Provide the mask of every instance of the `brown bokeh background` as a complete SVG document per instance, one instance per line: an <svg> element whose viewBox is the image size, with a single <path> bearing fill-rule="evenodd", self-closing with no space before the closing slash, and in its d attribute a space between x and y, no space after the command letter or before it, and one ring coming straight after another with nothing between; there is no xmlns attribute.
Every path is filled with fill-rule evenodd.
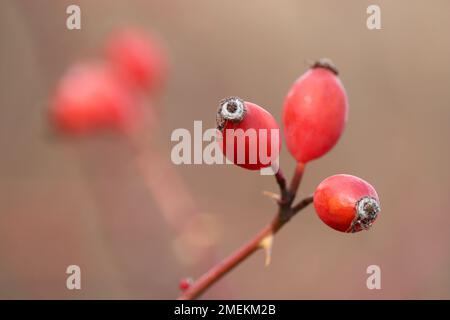
<svg viewBox="0 0 450 320"><path fill-rule="evenodd" d="M22 1L4 0L0 7L0 298L117 298L170 299L178 296L178 280L185 276L198 276L214 262L228 254L265 224L275 212L275 206L261 194L263 190L277 191L274 180L233 166L175 166L170 163L171 133L174 128L192 128L194 120L204 120L204 127L213 127L217 101L224 97L237 95L262 105L280 119L284 96L292 83L307 67L307 61L325 56L337 63L350 100L350 118L344 134L337 146L326 156L308 166L301 189L303 195L310 193L323 178L336 173L348 173L362 177L375 186L381 198L382 213L372 231L352 235L338 233L325 226L310 207L293 220L275 238L272 265L264 268L262 252L257 253L210 290L204 298L308 299L313 298L363 299L398 298L450 298L450 177L449 173L450 101L450 3L446 1L375 1L381 8L382 30L369 31L366 27L366 8L374 1L256 1L183 1ZM212 247L217 255L205 264L197 263L195 253L185 251L175 232L167 225L123 141L108 136L85 139L62 140L49 136L45 113L54 85L68 65L78 60L96 56L107 34L116 28L130 25L156 31L166 41L171 60L170 80L162 102L164 114L155 133L148 131L148 139L157 139L153 147L184 180L207 222L207 241L199 241L199 245ZM70 31L65 28L66 6L75 3L82 7L82 30ZM82 291L66 290L66 266L78 264L82 271ZM380 265L382 273L382 290L368 290L366 286L366 267L373 264ZM294 162L284 147L281 162L286 174L292 171ZM177 202L178 196L167 195L168 201Z"/></svg>

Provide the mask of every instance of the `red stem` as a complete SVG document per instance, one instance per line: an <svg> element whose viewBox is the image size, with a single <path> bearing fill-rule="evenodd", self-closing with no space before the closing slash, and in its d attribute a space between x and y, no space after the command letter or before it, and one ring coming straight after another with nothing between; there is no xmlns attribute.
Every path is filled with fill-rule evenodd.
<svg viewBox="0 0 450 320"><path fill-rule="evenodd" d="M216 265L192 284L189 288L179 299L182 300L188 300L197 298L199 296L213 284L251 255L261 247L261 242L268 236L273 235L279 227L278 219L276 219L260 231L251 239L232 254Z"/></svg>
<svg viewBox="0 0 450 320"><path fill-rule="evenodd" d="M313 200L312 196L307 197L294 207L291 206L299 186L303 174L304 164L299 164L292 179L289 192L284 192L285 180L281 171L276 175L276 179L280 187L282 194L278 212L274 219L265 227L261 230L246 243L229 256L220 262L199 278L178 298L184 300L194 299L198 297L212 285L246 259L259 249L263 247L263 241L269 237L274 235L287 221L299 211L309 205Z"/></svg>

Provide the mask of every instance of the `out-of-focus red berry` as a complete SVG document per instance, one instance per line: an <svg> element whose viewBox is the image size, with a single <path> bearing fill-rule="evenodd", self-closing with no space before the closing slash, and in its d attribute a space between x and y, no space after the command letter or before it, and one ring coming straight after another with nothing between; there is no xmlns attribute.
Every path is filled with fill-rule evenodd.
<svg viewBox="0 0 450 320"><path fill-rule="evenodd" d="M281 147L281 143L279 135L279 127L276 121L270 113L263 108L251 102L245 102L239 98L235 97L222 100L217 116L217 124L223 139L220 145L225 156L236 165L251 170L258 170L273 165L278 158Z"/></svg>
<svg viewBox="0 0 450 320"><path fill-rule="evenodd" d="M298 162L306 163L320 157L325 154L335 145L342 133L347 119L348 111L348 104L345 90L337 74L336 70L329 60L322 59L296 81L290 90L285 101L283 115L284 129L287 146L290 152Z"/></svg>
<svg viewBox="0 0 450 320"><path fill-rule="evenodd" d="M74 134L89 133L96 130L103 129L123 129L129 125L135 111L133 98L128 91L109 69L106 65L91 63L82 63L72 66L59 82L52 103L50 111L50 115L55 125L65 133Z"/></svg>
<svg viewBox="0 0 450 320"><path fill-rule="evenodd" d="M147 89L154 92L162 85L165 79L167 70L167 61L166 56L159 39L141 31L130 29L125 29L112 34L109 40L106 48L108 57L110 61L115 67L123 79L135 87Z"/></svg>
<svg viewBox="0 0 450 320"><path fill-rule="evenodd" d="M317 213L321 220L333 229L344 232L356 232L369 229L377 217L380 210L380 202L376 190L367 182L355 176L343 174L338 174L327 178L321 182L315 191L314 196L314 205Z"/></svg>

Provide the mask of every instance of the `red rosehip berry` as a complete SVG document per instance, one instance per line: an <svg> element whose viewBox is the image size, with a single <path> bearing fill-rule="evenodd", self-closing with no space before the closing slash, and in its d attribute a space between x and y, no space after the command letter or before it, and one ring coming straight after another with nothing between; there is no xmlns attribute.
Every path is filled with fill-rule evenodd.
<svg viewBox="0 0 450 320"><path fill-rule="evenodd" d="M73 134L78 134L91 132L100 129L108 129L119 130L123 129L128 125L134 110L132 110L133 104L132 98L126 90L105 65L84 63L76 65L70 68L60 81L57 87L50 111L50 115L56 127L66 133Z"/></svg>
<svg viewBox="0 0 450 320"><path fill-rule="evenodd" d="M116 68L122 78L134 87L143 88L154 91L161 86L164 81L167 65L166 56L159 41L155 37L136 30L129 29L120 31L112 35L107 44L107 55L110 61Z"/></svg>
<svg viewBox="0 0 450 320"><path fill-rule="evenodd" d="M245 102L236 96L220 101L220 106L216 117L217 127L221 132L222 139L221 148L224 156L238 166L251 170L256 170L271 166L277 160L281 147L281 142L279 136L279 127L276 121L270 113L261 107L251 102Z"/></svg>
<svg viewBox="0 0 450 320"><path fill-rule="evenodd" d="M298 162L306 163L320 157L326 153L335 145L342 133L347 119L348 111L348 104L345 90L338 76L338 72L329 60L322 59L313 65L311 69L301 76L294 84L287 95L284 106L283 117L285 137L288 148L290 152Z"/></svg>
<svg viewBox="0 0 450 320"><path fill-rule="evenodd" d="M369 229L377 217L380 210L380 202L376 191L369 183L355 176L343 174L339 174L328 177L321 182L315 191L314 196L314 206L317 213L322 221L333 229L344 232L356 232Z"/></svg>
<svg viewBox="0 0 450 320"><path fill-rule="evenodd" d="M179 289L182 291L186 291L193 283L193 279L191 278L185 278L181 280L179 284Z"/></svg>

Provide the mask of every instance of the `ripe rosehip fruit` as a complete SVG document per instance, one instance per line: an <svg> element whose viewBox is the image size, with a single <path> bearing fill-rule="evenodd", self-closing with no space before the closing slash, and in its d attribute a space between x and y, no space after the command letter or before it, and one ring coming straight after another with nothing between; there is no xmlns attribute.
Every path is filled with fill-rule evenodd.
<svg viewBox="0 0 450 320"><path fill-rule="evenodd" d="M127 82L135 87L148 89L154 91L164 83L165 74L167 69L167 63L165 54L159 42L156 38L142 32L130 29L120 31L112 35L107 44L107 55L110 61L116 68L119 73Z"/></svg>
<svg viewBox="0 0 450 320"><path fill-rule="evenodd" d="M285 101L283 115L284 129L286 141L289 151L298 162L305 163L320 157L326 153L335 145L342 133L348 116L348 104L345 90L338 76L338 72L329 60L323 59L313 65L311 69L304 74L295 82L287 96Z"/></svg>
<svg viewBox="0 0 450 320"><path fill-rule="evenodd" d="M133 112L132 107L132 98L127 91L113 75L107 67L103 65L91 64L78 64L71 68L67 72L60 81L57 88L50 111L50 115L55 125L65 133L74 134L86 133L100 129L124 129L129 123Z"/></svg>
<svg viewBox="0 0 450 320"><path fill-rule="evenodd" d="M355 176L343 174L338 174L327 178L321 182L315 191L314 196L314 206L317 213L321 220L333 229L344 232L356 232L369 229L377 217L380 210L380 205L378 196L374 188L367 182Z"/></svg>
<svg viewBox="0 0 450 320"><path fill-rule="evenodd" d="M220 101L220 106L216 118L217 124L217 128L221 131L222 141L220 145L223 153L228 160L241 167L251 170L258 170L273 165L278 158L281 147L281 142L279 136L279 127L276 121L270 113L261 107L251 102L245 102L236 96Z"/></svg>

